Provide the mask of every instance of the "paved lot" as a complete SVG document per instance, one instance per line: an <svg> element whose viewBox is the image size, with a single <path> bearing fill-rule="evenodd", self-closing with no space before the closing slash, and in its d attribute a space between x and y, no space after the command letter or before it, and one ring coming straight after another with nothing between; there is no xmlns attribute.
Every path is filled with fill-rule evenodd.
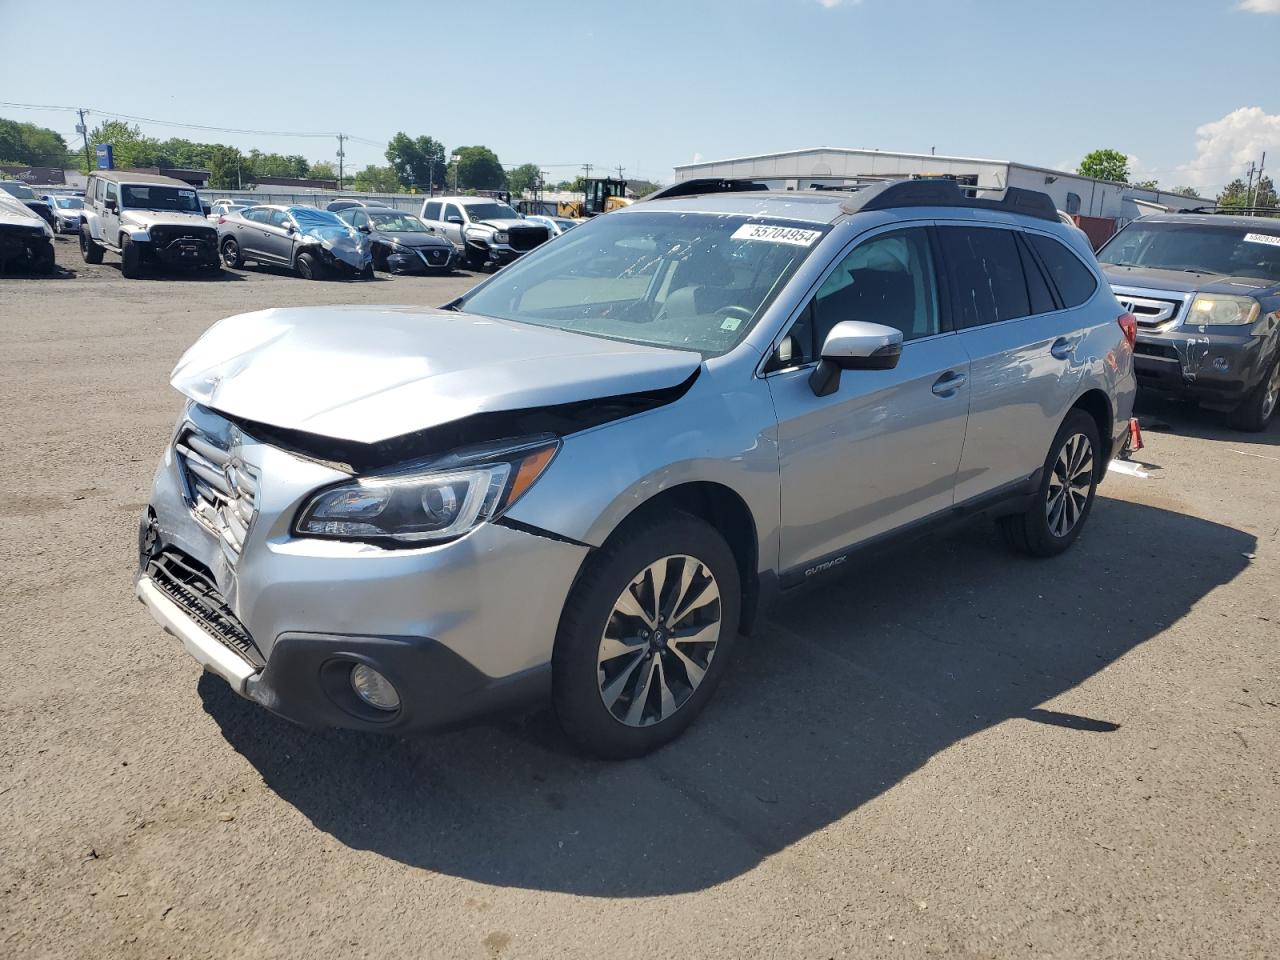
<svg viewBox="0 0 1280 960"><path fill-rule="evenodd" d="M1280 558L1280 428L1258 437L1227 432L1218 419L1164 404L1145 410L1152 478L1110 477L1085 536L1068 556L1044 563L1011 558L982 524L893 555L785 606L746 644L706 716L679 743L644 761L610 765L576 757L543 714L414 741L298 731L230 694L159 631L131 595L136 517L181 400L166 384L169 368L194 337L223 315L264 306L324 302L443 302L475 281L468 276L325 285L249 271L217 280L123 281L114 262L86 269L71 242L58 243L64 279L0 279L0 434L4 482L0 513L0 654L0 957L919 957L1275 957L1280 949Z"/></svg>

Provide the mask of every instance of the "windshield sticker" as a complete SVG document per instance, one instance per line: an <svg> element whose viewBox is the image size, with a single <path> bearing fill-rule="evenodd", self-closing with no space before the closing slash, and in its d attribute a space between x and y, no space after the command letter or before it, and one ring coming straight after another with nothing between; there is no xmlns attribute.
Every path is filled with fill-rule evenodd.
<svg viewBox="0 0 1280 960"><path fill-rule="evenodd" d="M742 320L740 317L728 317L723 320L720 326L721 329L727 331L736 331L741 324Z"/></svg>
<svg viewBox="0 0 1280 960"><path fill-rule="evenodd" d="M1254 233L1247 233L1244 238L1244 242L1256 243L1276 246L1280 246L1280 236Z"/></svg>
<svg viewBox="0 0 1280 960"><path fill-rule="evenodd" d="M812 246L822 235L822 231L758 224L748 224L741 227L733 233L731 239L760 241L782 243L805 247Z"/></svg>

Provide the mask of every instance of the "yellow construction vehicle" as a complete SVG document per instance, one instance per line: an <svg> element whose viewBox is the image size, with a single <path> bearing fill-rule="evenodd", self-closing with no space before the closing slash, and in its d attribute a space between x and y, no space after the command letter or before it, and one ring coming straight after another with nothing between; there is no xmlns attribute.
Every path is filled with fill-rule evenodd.
<svg viewBox="0 0 1280 960"><path fill-rule="evenodd" d="M633 201L626 197L627 181L613 178L592 178L585 181L583 201L558 201L557 206L557 216L582 219L630 205Z"/></svg>

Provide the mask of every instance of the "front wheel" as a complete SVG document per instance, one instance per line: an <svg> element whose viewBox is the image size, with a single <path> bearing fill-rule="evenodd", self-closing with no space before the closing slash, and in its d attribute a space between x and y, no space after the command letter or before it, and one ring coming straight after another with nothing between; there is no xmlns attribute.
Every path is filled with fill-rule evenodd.
<svg viewBox="0 0 1280 960"><path fill-rule="evenodd" d="M82 258L86 264L94 265L102 263L104 249L93 240L87 225L82 225L79 232L79 239Z"/></svg>
<svg viewBox="0 0 1280 960"><path fill-rule="evenodd" d="M1078 537L1091 511L1098 482L1106 468L1096 424L1092 417L1080 410L1074 408L1064 420L1055 437L1044 465L1038 490L1026 512L998 518L997 523L1007 543L1021 553L1044 557L1056 555L1066 550Z"/></svg>
<svg viewBox="0 0 1280 960"><path fill-rule="evenodd" d="M1266 428L1273 416L1280 398L1280 355L1273 360L1268 372L1246 398L1229 416L1229 423L1235 429L1252 432L1259 432Z"/></svg>
<svg viewBox="0 0 1280 960"><path fill-rule="evenodd" d="M298 273L303 279L310 280L317 280L321 279L321 269L320 265L313 255L309 253L302 253L298 255L296 262L296 268Z"/></svg>
<svg viewBox="0 0 1280 960"><path fill-rule="evenodd" d="M621 529L592 559L565 603L553 655L553 700L556 714L567 735L590 753L609 758L635 757L650 752L678 736L706 705L723 673L737 633L741 591L737 564L729 547L717 531L699 518L675 513L667 518Z"/></svg>
<svg viewBox="0 0 1280 960"><path fill-rule="evenodd" d="M141 276L142 271L141 258L141 252L137 245L126 235L121 238L121 272L124 277L130 279L135 279Z"/></svg>

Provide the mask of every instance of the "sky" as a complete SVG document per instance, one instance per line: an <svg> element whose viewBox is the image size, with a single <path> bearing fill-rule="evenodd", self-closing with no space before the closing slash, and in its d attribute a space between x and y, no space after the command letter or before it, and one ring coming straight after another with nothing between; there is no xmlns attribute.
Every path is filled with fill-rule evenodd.
<svg viewBox="0 0 1280 960"><path fill-rule="evenodd" d="M1089 150L1110 146L1131 157L1131 178L1214 191L1268 151L1267 167L1280 173L1280 83L1276 78L1280 0L643 0L483 0L276 3L146 4L57 3L68 41L60 43L47 8L22 0L0 0L0 26L8 41L0 61L0 116L49 126L73 141L76 116L67 110L19 108L8 103L90 108L90 127L110 115L279 133L348 133L347 170L384 162L385 143L396 131L433 136L450 148L481 143L494 149L505 166L537 162L553 180L570 179L587 163L632 177L670 183L674 165L820 145L999 159L1072 170ZM145 135L178 136L334 161L336 138L235 134L140 122ZM90 71L51 58L92 50Z"/></svg>

